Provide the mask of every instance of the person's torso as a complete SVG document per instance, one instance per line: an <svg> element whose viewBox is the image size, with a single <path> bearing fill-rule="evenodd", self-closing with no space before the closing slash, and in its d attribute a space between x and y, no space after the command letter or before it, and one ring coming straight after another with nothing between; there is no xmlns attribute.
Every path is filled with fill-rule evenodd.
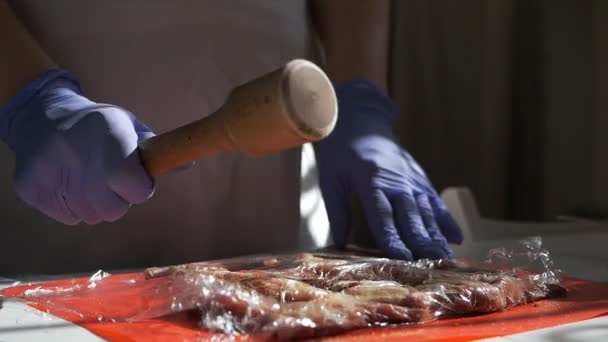
<svg viewBox="0 0 608 342"><path fill-rule="evenodd" d="M114 1L78 0L25 0L11 2L19 17L52 58L78 78L87 96L96 101L122 106L130 110L156 132L160 133L210 114L221 105L232 88L279 67L293 58L315 59L305 0L157 1L144 0ZM294 249L298 244L300 213L300 149L264 158L249 158L239 154L225 154L201 161L191 170L157 179L157 192L149 202L133 207L119 222L91 227L67 227L51 221L17 200L12 187L12 168L3 168L0 183L3 233L6 246L0 253L0 271L20 269L37 272L54 272L173 263L250 253L269 252ZM10 153L2 151L2 164L8 164Z"/></svg>

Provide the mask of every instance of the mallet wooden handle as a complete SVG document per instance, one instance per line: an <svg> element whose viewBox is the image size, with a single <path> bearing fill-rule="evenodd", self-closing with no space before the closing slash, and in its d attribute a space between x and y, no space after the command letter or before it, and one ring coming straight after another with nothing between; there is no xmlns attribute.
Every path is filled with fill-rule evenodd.
<svg viewBox="0 0 608 342"><path fill-rule="evenodd" d="M152 177L159 176L183 165L228 151L236 151L255 156L266 155L322 139L331 133L337 120L337 103L334 90L330 81L320 68L306 60L293 60L281 68L236 88L231 92L226 102L219 110L207 117L146 140L140 144L140 152L145 168Z"/></svg>

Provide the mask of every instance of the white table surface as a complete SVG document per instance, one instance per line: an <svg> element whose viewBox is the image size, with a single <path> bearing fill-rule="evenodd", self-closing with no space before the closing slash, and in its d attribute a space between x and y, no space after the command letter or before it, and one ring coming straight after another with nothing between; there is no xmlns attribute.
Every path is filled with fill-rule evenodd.
<svg viewBox="0 0 608 342"><path fill-rule="evenodd" d="M548 328L502 337L482 340L484 342L531 342L542 341L569 342L608 341L608 317L601 317L564 325Z"/></svg>
<svg viewBox="0 0 608 342"><path fill-rule="evenodd" d="M2 299L2 306L0 309L0 342L34 341L63 342L71 342L76 341L89 342L104 341L82 327L72 323L30 307L14 299ZM10 286L13 282L4 278L0 278L0 290Z"/></svg>

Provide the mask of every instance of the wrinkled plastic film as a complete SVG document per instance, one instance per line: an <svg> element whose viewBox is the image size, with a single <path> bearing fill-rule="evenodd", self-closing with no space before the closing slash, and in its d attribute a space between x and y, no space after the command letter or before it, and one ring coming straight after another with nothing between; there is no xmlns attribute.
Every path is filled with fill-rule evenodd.
<svg viewBox="0 0 608 342"><path fill-rule="evenodd" d="M514 272L521 272L528 273L528 276L539 282L549 284L559 284L562 271L554 265L553 259L551 257L549 251L542 247L542 239L539 237L532 237L527 239L518 241L514 247L510 248L503 247L499 248L491 249L488 254L485 264L496 268L501 267L512 270Z"/></svg>
<svg viewBox="0 0 608 342"><path fill-rule="evenodd" d="M120 298L120 292L129 291L132 286L145 287L141 300L145 302L145 310L123 313L118 317L105 317L97 319L136 321L168 316L176 313L188 311L195 313L202 329L234 335L252 334L269 336L280 339L307 338L333 334L361 328L394 324L418 324L442 318L484 314L504 310L510 307L566 294L560 284L559 271L554 268L549 255L542 247L540 239L523 240L516 249L501 248L492 250L485 261L478 262L462 260L422 260L411 262L327 251L274 256L259 256L147 269L143 278L111 288L104 288L103 279L96 279L93 287L89 285L71 289L57 289L57 295L64 296L94 295L99 291L113 291L113 298ZM41 300L54 294L27 294L27 300Z"/></svg>

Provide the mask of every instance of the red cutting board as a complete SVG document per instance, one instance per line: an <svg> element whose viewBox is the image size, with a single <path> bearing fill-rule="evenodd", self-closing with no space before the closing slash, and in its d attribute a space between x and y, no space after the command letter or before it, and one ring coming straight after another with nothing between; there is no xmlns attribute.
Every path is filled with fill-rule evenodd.
<svg viewBox="0 0 608 342"><path fill-rule="evenodd" d="M354 341L467 341L509 335L608 315L608 283L599 283L574 279L566 279L563 284L568 290L568 295L563 298L542 301L496 313L479 316L454 319L448 319L422 324L357 330L346 334L322 339L325 341L345 342ZM96 319L101 315L117 317L122 315L127 316L157 304L144 297L158 283L144 281L141 274L110 275L102 280L95 289L72 297L68 293L52 297L47 297L43 303L28 303L29 305L80 325L104 339L117 342L138 341L182 341L189 340L204 341L209 334L197 328L196 318L190 314L180 314L164 319L152 320L135 323L101 323ZM21 296L26 290L35 288L50 289L64 288L79 284L87 284L88 279L73 279L32 285L17 286L3 290L0 294L13 297ZM255 341L256 338L249 337L246 341Z"/></svg>

